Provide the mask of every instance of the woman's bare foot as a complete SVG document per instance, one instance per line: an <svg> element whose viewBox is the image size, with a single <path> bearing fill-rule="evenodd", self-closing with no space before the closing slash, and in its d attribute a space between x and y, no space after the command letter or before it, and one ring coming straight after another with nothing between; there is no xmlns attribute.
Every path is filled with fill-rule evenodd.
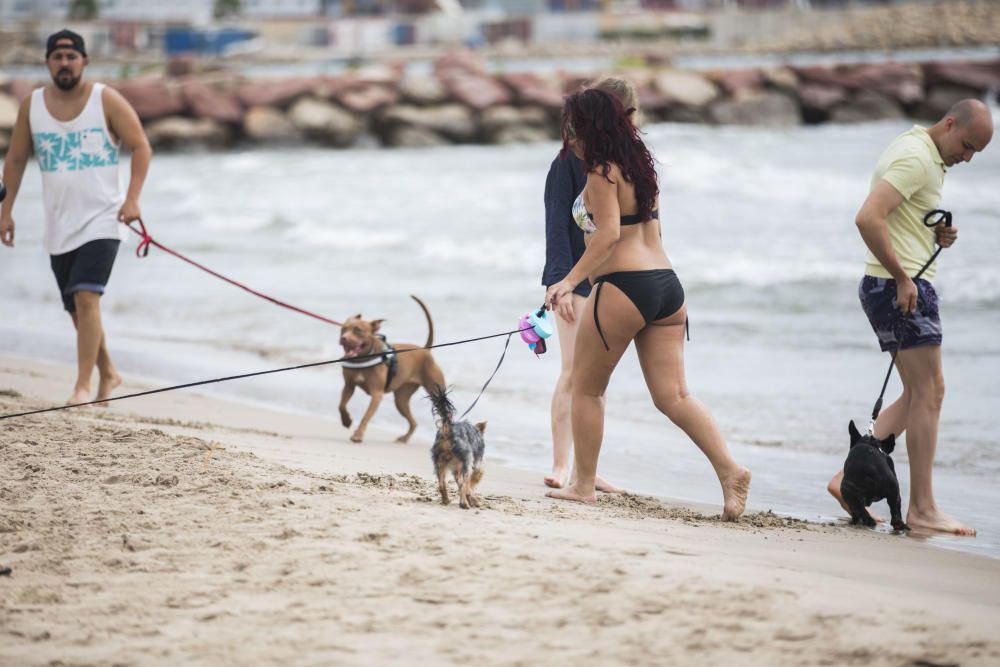
<svg viewBox="0 0 1000 667"><path fill-rule="evenodd" d="M560 489L565 486L568 475L568 470L554 468L551 474L544 477L544 481L545 485L551 488Z"/></svg>
<svg viewBox="0 0 1000 667"><path fill-rule="evenodd" d="M832 478L827 487L828 492L834 497L845 511L850 515L850 509L842 497L840 490L840 484L843 478L843 471L840 471ZM866 508L869 515L876 523L884 523L884 518L872 512Z"/></svg>
<svg viewBox="0 0 1000 667"><path fill-rule="evenodd" d="M599 476L596 477L595 486L596 490L604 493L613 494L620 494L624 493L624 489L614 486Z"/></svg>
<svg viewBox="0 0 1000 667"><path fill-rule="evenodd" d="M966 526L935 508L928 512L919 512L912 508L908 511L906 522L911 528L936 532L948 533L957 535L974 537L977 533L974 528Z"/></svg>
<svg viewBox="0 0 1000 667"><path fill-rule="evenodd" d="M89 389L83 389L75 388L73 393L69 399L67 400L65 405L76 405L89 402Z"/></svg>
<svg viewBox="0 0 1000 667"><path fill-rule="evenodd" d="M546 496L554 499L567 500L579 502L590 503L596 502L596 492L593 486L588 490L581 489L575 484L571 484L566 489L547 492Z"/></svg>
<svg viewBox="0 0 1000 667"><path fill-rule="evenodd" d="M101 377L99 383L98 392L96 400L100 401L104 401L111 398L111 392L122 383L122 378L116 373L107 377ZM102 403L99 407L108 407L107 403Z"/></svg>
<svg viewBox="0 0 1000 667"><path fill-rule="evenodd" d="M720 481L723 490L724 502L722 521L735 521L744 513L752 474L747 468L739 468L735 472Z"/></svg>

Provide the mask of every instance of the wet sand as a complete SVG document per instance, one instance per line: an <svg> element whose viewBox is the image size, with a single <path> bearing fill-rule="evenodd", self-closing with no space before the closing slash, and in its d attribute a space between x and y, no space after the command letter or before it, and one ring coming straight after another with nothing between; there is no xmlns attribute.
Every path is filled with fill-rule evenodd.
<svg viewBox="0 0 1000 667"><path fill-rule="evenodd" d="M13 570L0 578L0 665L37 665L452 664L525 665L564 659L583 664L688 665L987 665L1000 663L1000 560L929 547L918 540L838 525L813 524L760 512L734 524L720 524L714 507L689 507L647 496L603 497L595 507L546 500L540 476L489 464L482 486L484 508L468 511L438 503L426 442L396 445L391 434L374 431L358 446L336 421L276 412L183 391L111 404L0 422L0 564ZM70 367L0 356L0 413L32 409L62 398L73 378ZM128 380L119 392L151 388Z"/></svg>

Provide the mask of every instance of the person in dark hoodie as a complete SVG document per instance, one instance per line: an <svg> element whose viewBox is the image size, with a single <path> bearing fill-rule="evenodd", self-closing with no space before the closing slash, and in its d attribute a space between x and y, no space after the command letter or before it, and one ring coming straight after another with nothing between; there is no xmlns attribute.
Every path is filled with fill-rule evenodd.
<svg viewBox="0 0 1000 667"><path fill-rule="evenodd" d="M564 158L556 157L551 164L546 180L544 199L546 228L546 260L541 283L547 288L563 279L581 257L585 249L583 233L573 221L572 206L587 181L581 160L569 151ZM570 418L573 352L579 317L573 323L555 314L561 358L560 374L554 389L551 404L551 425L553 448L553 471L544 478L544 483L551 488L562 488L567 484L571 469L570 454L573 448ZM633 123L637 123L638 101L634 87L625 78L605 77L590 86L615 96L630 113ZM584 280L574 291L571 302L578 317L591 290L590 282ZM622 490L597 477L597 490L617 494Z"/></svg>

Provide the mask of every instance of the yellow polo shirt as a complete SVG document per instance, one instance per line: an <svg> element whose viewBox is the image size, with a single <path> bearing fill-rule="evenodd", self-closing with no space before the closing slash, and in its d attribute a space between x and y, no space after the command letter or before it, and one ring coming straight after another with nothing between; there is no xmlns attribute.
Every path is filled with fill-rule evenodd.
<svg viewBox="0 0 1000 667"><path fill-rule="evenodd" d="M945 171L944 163L935 144L924 128L915 125L911 130L897 137L879 157L871 183L872 190L878 182L884 180L894 187L905 199L889 215L887 220L891 244L902 267L913 278L935 250L935 232L923 224L923 217L928 211L938 208ZM891 274L881 265L870 249L866 256L865 274L876 277L891 278ZM937 261L923 273L922 278L932 280L936 272Z"/></svg>

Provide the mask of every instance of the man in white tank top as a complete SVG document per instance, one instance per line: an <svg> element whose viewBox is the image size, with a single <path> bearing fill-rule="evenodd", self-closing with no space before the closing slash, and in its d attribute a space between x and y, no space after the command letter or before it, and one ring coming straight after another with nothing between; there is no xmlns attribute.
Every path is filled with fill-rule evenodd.
<svg viewBox="0 0 1000 667"><path fill-rule="evenodd" d="M100 299L109 278L119 244L126 230L122 224L140 218L139 197L148 169L152 152L136 112L119 93L99 83L82 81L82 73L88 62L83 38L65 29L49 36L45 58L53 83L36 90L21 104L2 173L9 194L0 206L0 242L13 248L15 227L12 211L27 162L32 152L36 155L42 175L44 214L44 241L65 309L70 313L77 332L78 376L68 405L91 401L91 378L95 364L100 374L96 400L107 399L121 380L108 352L101 319ZM123 193L119 176L119 148L122 142L132 152L131 176L127 190Z"/></svg>

